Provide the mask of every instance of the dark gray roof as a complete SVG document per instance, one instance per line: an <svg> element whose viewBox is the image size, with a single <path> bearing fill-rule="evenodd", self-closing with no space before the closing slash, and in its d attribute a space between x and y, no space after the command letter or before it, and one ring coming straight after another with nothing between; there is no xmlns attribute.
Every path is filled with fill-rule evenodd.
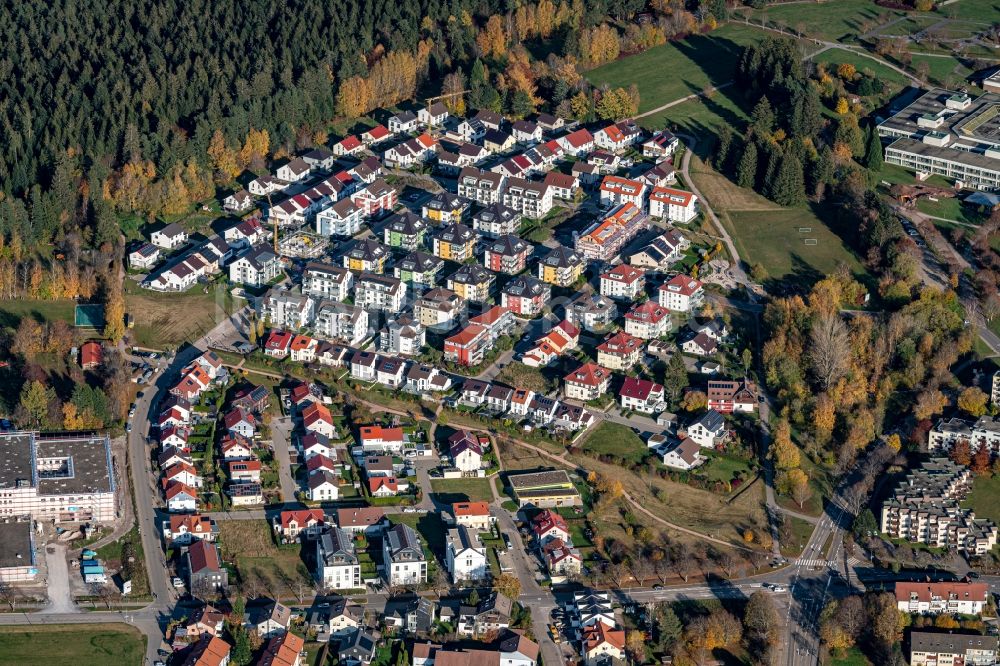
<svg viewBox="0 0 1000 666"><path fill-rule="evenodd" d="M7 522L0 523L0 569L6 568L35 566L35 556L32 537L32 524L30 520Z"/></svg>
<svg viewBox="0 0 1000 666"><path fill-rule="evenodd" d="M910 636L911 652L922 652L964 654L968 650L987 650L996 651L998 647L998 637L968 634L940 633L913 631Z"/></svg>

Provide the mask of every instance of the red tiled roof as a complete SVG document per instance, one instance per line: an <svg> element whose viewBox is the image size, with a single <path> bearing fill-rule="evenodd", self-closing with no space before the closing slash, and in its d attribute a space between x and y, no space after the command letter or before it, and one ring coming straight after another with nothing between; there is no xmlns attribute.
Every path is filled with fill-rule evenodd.
<svg viewBox="0 0 1000 666"><path fill-rule="evenodd" d="M619 396L630 398L646 401L651 393L663 391L663 386L649 380L627 377L624 382L620 391Z"/></svg>
<svg viewBox="0 0 1000 666"><path fill-rule="evenodd" d="M337 523L341 528L350 527L360 527L373 525L378 523L385 518L385 512L382 508L376 507L362 507L360 508L346 508L337 510Z"/></svg>
<svg viewBox="0 0 1000 666"><path fill-rule="evenodd" d="M897 601L909 601L912 595L922 602L929 602L934 597L945 599L954 598L961 601L975 601L986 602L988 595L988 586L984 583L950 582L910 582L900 581L895 583L895 593Z"/></svg>
<svg viewBox="0 0 1000 666"><path fill-rule="evenodd" d="M581 384L594 387L599 386L610 378L610 372L606 369L599 365L591 362L583 365L579 368L565 376L564 381L576 384Z"/></svg>
<svg viewBox="0 0 1000 666"><path fill-rule="evenodd" d="M688 207L691 203L693 197L693 193L687 191L664 187L654 187L650 195L650 199L659 201L684 207Z"/></svg>
<svg viewBox="0 0 1000 666"><path fill-rule="evenodd" d="M546 509L537 515L532 522L532 527L536 535L541 535L553 529L558 529L568 534L569 530L568 526L564 518L556 512Z"/></svg>
<svg viewBox="0 0 1000 666"><path fill-rule="evenodd" d="M283 529L287 529L293 520L300 526L304 526L312 521L316 523L321 524L325 522L325 513L320 509L305 509L301 510L294 510L282 511L280 514L280 524Z"/></svg>
<svg viewBox="0 0 1000 666"><path fill-rule="evenodd" d="M631 283L643 277L645 272L628 264L619 264L600 276L617 282L627 283Z"/></svg>
<svg viewBox="0 0 1000 666"><path fill-rule="evenodd" d="M658 288L662 291L668 291L686 296L690 296L703 286L699 280L683 274L678 274L662 285Z"/></svg>
<svg viewBox="0 0 1000 666"><path fill-rule="evenodd" d="M453 503L452 507L453 513L455 517L464 516L486 516L490 515L488 502L460 502L458 503Z"/></svg>

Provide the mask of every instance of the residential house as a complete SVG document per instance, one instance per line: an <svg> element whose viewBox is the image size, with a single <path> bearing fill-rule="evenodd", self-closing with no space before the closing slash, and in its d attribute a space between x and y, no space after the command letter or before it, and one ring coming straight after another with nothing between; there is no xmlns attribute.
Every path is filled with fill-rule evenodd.
<svg viewBox="0 0 1000 666"><path fill-rule="evenodd" d="M478 142L482 140L486 132L486 127L481 121L476 118L462 120L458 125L455 132L466 142Z"/></svg>
<svg viewBox="0 0 1000 666"><path fill-rule="evenodd" d="M195 540L215 541L218 537L219 529L216 521L208 516L198 514L189 514L185 515L171 515L169 521L163 524L163 536L168 545L184 546L189 545Z"/></svg>
<svg viewBox="0 0 1000 666"><path fill-rule="evenodd" d="M496 518L491 515L488 502L459 502L452 504L451 519L454 524L482 532L489 531L496 522Z"/></svg>
<svg viewBox="0 0 1000 666"><path fill-rule="evenodd" d="M501 291L501 305L517 315L530 318L540 315L551 298L551 286L529 275L524 275L513 278L505 284Z"/></svg>
<svg viewBox="0 0 1000 666"><path fill-rule="evenodd" d="M495 275L478 264L472 263L463 265L447 279L447 288L454 292L466 302L485 303L490 299L493 285L495 281Z"/></svg>
<svg viewBox="0 0 1000 666"><path fill-rule="evenodd" d="M408 356L418 355L425 343L426 332L423 326L409 314L404 314L389 320L380 335L380 348L383 352Z"/></svg>
<svg viewBox="0 0 1000 666"><path fill-rule="evenodd" d="M326 522L326 517L322 509L283 510L274 520L273 528L283 543L293 543L299 540L300 535L318 531Z"/></svg>
<svg viewBox="0 0 1000 666"><path fill-rule="evenodd" d="M952 615L960 614L980 616L988 606L989 587L986 583L976 582L957 582L896 581L895 586L895 594L898 610L912 614L933 615L947 614Z"/></svg>
<svg viewBox="0 0 1000 666"><path fill-rule="evenodd" d="M719 317L714 317L709 319L693 319L689 320L687 326L691 333L696 334L703 334L717 342L722 342L728 337L728 329L724 321Z"/></svg>
<svg viewBox="0 0 1000 666"><path fill-rule="evenodd" d="M379 124L361 134L361 140L366 145L375 145L389 138L390 134L389 130L383 125Z"/></svg>
<svg viewBox="0 0 1000 666"><path fill-rule="evenodd" d="M385 213L391 211L398 202L397 190L389 185L383 179L379 178L371 182L367 187L352 193L351 199L360 209L363 216L369 218L379 217Z"/></svg>
<svg viewBox="0 0 1000 666"><path fill-rule="evenodd" d="M414 304L414 314L422 326L430 330L440 333L450 331L459 323L466 310L466 304L465 299L449 289L439 288L434 288L422 295Z"/></svg>
<svg viewBox="0 0 1000 666"><path fill-rule="evenodd" d="M451 223L438 230L433 236L432 245L433 254L443 259L461 263L473 257L478 237L474 230L464 225L456 223Z"/></svg>
<svg viewBox="0 0 1000 666"><path fill-rule="evenodd" d="M356 242L343 257L343 266L351 271L358 272L380 274L384 274L387 259L390 255L388 248L380 243L374 238L370 237Z"/></svg>
<svg viewBox="0 0 1000 666"><path fill-rule="evenodd" d="M626 377L619 392L619 396L622 409L635 411L647 414L653 414L666 408L664 386L649 380L630 377Z"/></svg>
<svg viewBox="0 0 1000 666"><path fill-rule="evenodd" d="M664 336L671 330L673 325L669 310L652 301L647 301L634 307L625 314L625 331L630 334L645 339L654 339Z"/></svg>
<svg viewBox="0 0 1000 666"><path fill-rule="evenodd" d="M420 394L430 391L447 391L452 386L451 377L434 366L420 363L412 363L406 371L404 389L411 393Z"/></svg>
<svg viewBox="0 0 1000 666"><path fill-rule="evenodd" d="M448 438L449 452L453 467L463 472L472 473L478 472L483 466L483 449L489 445L488 437L463 430L458 430Z"/></svg>
<svg viewBox="0 0 1000 666"><path fill-rule="evenodd" d="M532 145L541 141L542 137L542 127L535 122L527 120L518 120L513 122L511 127L514 140L518 143L528 145Z"/></svg>
<svg viewBox="0 0 1000 666"><path fill-rule="evenodd" d="M412 251L396 263L393 269L395 277L399 279L417 292L432 288L436 285L440 271L444 266L444 259L419 251Z"/></svg>
<svg viewBox="0 0 1000 666"><path fill-rule="evenodd" d="M703 333L699 333L686 340L681 344L682 351L689 354L701 356L708 356L714 354L717 350L717 342Z"/></svg>
<svg viewBox="0 0 1000 666"><path fill-rule="evenodd" d="M150 241L153 245L161 249L172 250L185 245L188 241L189 236L187 232L180 224L175 222L167 225L151 234Z"/></svg>
<svg viewBox="0 0 1000 666"><path fill-rule="evenodd" d="M389 132L396 134L412 132L417 129L418 121L417 115L410 111L403 111L391 116L388 120L388 128Z"/></svg>
<svg viewBox="0 0 1000 666"><path fill-rule="evenodd" d="M595 363L586 363L564 377L564 395L569 399L574 399L586 402L598 399L607 392L612 374L606 369Z"/></svg>
<svg viewBox="0 0 1000 666"><path fill-rule="evenodd" d="M642 144L642 153L644 157L652 157L658 162L670 158L679 146L679 140L675 135L665 129L657 132L649 139Z"/></svg>
<svg viewBox="0 0 1000 666"><path fill-rule="evenodd" d="M437 225L442 225L461 222L472 203L463 197L443 191L437 193L422 206L422 217Z"/></svg>
<svg viewBox="0 0 1000 666"><path fill-rule="evenodd" d="M336 163L336 153L321 147L306 151L301 157L310 167L313 170L328 172L332 170Z"/></svg>
<svg viewBox="0 0 1000 666"><path fill-rule="evenodd" d="M151 243L143 243L129 253L129 265L131 269L148 270L153 268L158 262L160 258L160 249Z"/></svg>
<svg viewBox="0 0 1000 666"><path fill-rule="evenodd" d="M304 639L291 632L287 632L271 638L266 646L258 664L260 666L301 666L304 661Z"/></svg>
<svg viewBox="0 0 1000 666"><path fill-rule="evenodd" d="M562 200L573 200L577 192L580 188L580 181L576 176L553 171L546 174L542 184L549 187L553 197Z"/></svg>
<svg viewBox="0 0 1000 666"><path fill-rule="evenodd" d="M481 234L489 238L498 238L505 235L516 234L521 224L522 215L517 211L500 203L492 203L476 213L473 217L473 228Z"/></svg>
<svg viewBox="0 0 1000 666"><path fill-rule="evenodd" d="M579 328L567 320L563 320L544 336L535 342L535 346L521 357L522 363L530 367L543 367L548 365L554 360L577 346L580 332ZM530 404L530 398L526 398L524 404ZM522 416L526 414L518 412Z"/></svg>
<svg viewBox="0 0 1000 666"><path fill-rule="evenodd" d="M272 599L264 597L249 600L246 606L246 618L245 622L248 629L254 631L262 638L267 639L284 634L288 631L292 616L292 612L290 608Z"/></svg>
<svg viewBox="0 0 1000 666"><path fill-rule="evenodd" d="M367 666L374 660L377 643L377 637L366 627L356 629L349 633L339 642L338 663L344 666Z"/></svg>
<svg viewBox="0 0 1000 666"><path fill-rule="evenodd" d="M539 548L553 540L558 539L564 542L571 542L571 536L568 525L563 517L556 512L549 509L544 509L533 518L531 522L531 528Z"/></svg>
<svg viewBox="0 0 1000 666"><path fill-rule="evenodd" d="M630 203L640 210L645 207L646 186L638 181L612 175L606 175L602 181L599 190L601 204L606 206Z"/></svg>
<svg viewBox="0 0 1000 666"><path fill-rule="evenodd" d="M336 432L330 410L323 404L316 402L310 402L301 412L302 423L303 427L307 433L314 432L332 438Z"/></svg>
<svg viewBox="0 0 1000 666"><path fill-rule="evenodd" d="M586 665L597 664L610 664L622 662L625 658L625 631L619 627L606 625L602 622L597 622L584 628L582 634L582 652Z"/></svg>
<svg viewBox="0 0 1000 666"><path fill-rule="evenodd" d="M388 428L375 425L360 427L360 443L365 454L375 452L397 454L402 451L404 436L402 428L398 427Z"/></svg>
<svg viewBox="0 0 1000 666"><path fill-rule="evenodd" d="M648 220L641 208L629 203L624 203L611 210L603 219L596 221L584 230L575 240L575 249L588 259L607 262L611 260L638 234L648 227Z"/></svg>
<svg viewBox="0 0 1000 666"><path fill-rule="evenodd" d="M457 584L472 581L480 581L488 578L489 566L486 555L486 549L477 533L464 526L459 526L448 530L446 548L446 565L451 576L453 583Z"/></svg>
<svg viewBox="0 0 1000 666"><path fill-rule="evenodd" d="M439 101L437 101L420 109L417 113L418 122L429 127L435 127L443 125L449 118L450 114L446 106Z"/></svg>
<svg viewBox="0 0 1000 666"><path fill-rule="evenodd" d="M686 436L705 448L714 448L726 437L727 431L723 415L714 409L710 409L686 428Z"/></svg>
<svg viewBox="0 0 1000 666"><path fill-rule="evenodd" d="M636 180L642 182L651 190L656 188L674 184L676 181L676 173L667 163L652 165L647 170L636 176Z"/></svg>
<svg viewBox="0 0 1000 666"><path fill-rule="evenodd" d="M254 287L260 287L266 285L277 277L281 271L281 261L268 246L262 246L248 250L229 265L229 279L234 282Z"/></svg>
<svg viewBox="0 0 1000 666"><path fill-rule="evenodd" d="M385 245L391 248L399 248L412 251L422 246L427 223L419 217L408 211L400 213L395 213L387 219L383 232Z"/></svg>
<svg viewBox="0 0 1000 666"><path fill-rule="evenodd" d="M407 288L405 283L395 277L367 273L363 273L356 278L355 285L355 305L370 310L379 310L389 312L397 312L401 311Z"/></svg>
<svg viewBox="0 0 1000 666"><path fill-rule="evenodd" d="M698 198L692 192L664 187L655 187L649 195L649 213L651 217L664 219L676 223L688 223L696 217L698 212L697 207Z"/></svg>
<svg viewBox="0 0 1000 666"><path fill-rule="evenodd" d="M515 147L515 141L513 135L505 131L498 129L487 129L483 137L482 144L485 149L493 154L505 153Z"/></svg>
<svg viewBox="0 0 1000 666"><path fill-rule="evenodd" d="M256 434L257 420L253 413L241 408L234 408L225 414L223 421L226 432L232 435L239 435L248 439L252 439Z"/></svg>
<svg viewBox="0 0 1000 666"><path fill-rule="evenodd" d="M377 353L361 350L356 350L350 359L351 377L358 380L369 382L375 382L375 365L377 361Z"/></svg>
<svg viewBox="0 0 1000 666"><path fill-rule="evenodd" d="M565 542L561 539L554 539L542 547L542 553L549 575L554 578L559 577L578 576L582 571L582 557L577 549L570 543Z"/></svg>
<svg viewBox="0 0 1000 666"><path fill-rule="evenodd" d="M308 162L301 158L296 157L278 168L275 175L279 179L289 183L297 182L305 178L310 174L311 168Z"/></svg>
<svg viewBox="0 0 1000 666"><path fill-rule="evenodd" d="M684 258L684 253L690 246L690 241L671 229L651 240L648 244L629 256L629 262L632 266L645 268L657 271L666 271L676 262Z"/></svg>
<svg viewBox="0 0 1000 666"><path fill-rule="evenodd" d="M164 470L161 485L165 488L172 483L179 483L191 488L196 489L203 487L203 480L191 463L181 462L175 464Z"/></svg>
<svg viewBox="0 0 1000 666"><path fill-rule="evenodd" d="M527 260L534 248L531 244L513 235L504 235L492 241L486 245L483 257L483 263L486 268L494 272L512 275L516 275L526 268Z"/></svg>
<svg viewBox="0 0 1000 666"><path fill-rule="evenodd" d="M354 135L348 135L333 145L333 153L338 156L348 156L353 155L363 150L364 145L358 137Z"/></svg>
<svg viewBox="0 0 1000 666"><path fill-rule="evenodd" d="M252 482L260 483L261 479L262 463L258 460L234 460L227 463L227 473L230 480L237 483Z"/></svg>
<svg viewBox="0 0 1000 666"><path fill-rule="evenodd" d="M566 153L574 157L587 154L594 149L595 142L593 135L587 130L582 128L574 131L558 139L559 145L564 149Z"/></svg>
<svg viewBox="0 0 1000 666"><path fill-rule="evenodd" d="M553 192L552 188L545 184L514 177L506 180L502 193L502 204L514 209L526 217L537 219L543 218L552 208Z"/></svg>
<svg viewBox="0 0 1000 666"><path fill-rule="evenodd" d="M264 500L262 487L259 482L246 482L230 483L225 490L233 506L251 506L263 504Z"/></svg>
<svg viewBox="0 0 1000 666"><path fill-rule="evenodd" d="M388 525L388 521L382 508L376 507L361 507L359 508L347 508L337 509L337 525L343 530L352 535L362 534L375 535L381 533Z"/></svg>
<svg viewBox="0 0 1000 666"><path fill-rule="evenodd" d="M368 312L360 307L343 303L321 301L314 325L317 334L327 339L339 339L355 346L368 337L369 331L369 317Z"/></svg>
<svg viewBox="0 0 1000 666"><path fill-rule="evenodd" d="M721 379L717 380L708 380L707 385L708 408L716 410L722 413L743 412L753 412L757 405L757 388L750 380L730 380Z"/></svg>
<svg viewBox="0 0 1000 666"><path fill-rule="evenodd" d="M383 153L383 160L387 166L397 168L412 168L426 162L436 154L438 144L430 135L424 133L414 138L411 138L397 145L390 148Z"/></svg>
<svg viewBox="0 0 1000 666"><path fill-rule="evenodd" d="M911 666L943 666L947 665L958 666L985 666L995 664L997 660L998 640L997 635L962 634L911 630L909 638Z"/></svg>
<svg viewBox="0 0 1000 666"><path fill-rule="evenodd" d="M376 381L382 385L391 388L398 388L402 386L405 367L405 362L401 359L393 357L380 355L375 363Z"/></svg>
<svg viewBox="0 0 1000 666"><path fill-rule="evenodd" d="M578 252L562 246L557 246L551 250L547 256L538 264L538 278L543 281L561 287L569 287L575 284L582 275L585 267L585 261L582 255Z"/></svg>
<svg viewBox="0 0 1000 666"><path fill-rule="evenodd" d="M600 294L608 297L626 301L633 302L644 292L645 286L644 271L627 264L618 264L600 276Z"/></svg>
<svg viewBox="0 0 1000 666"><path fill-rule="evenodd" d="M502 175L486 171L473 167L466 167L461 170L457 180L457 195L484 205L490 205L500 202L502 189L506 179Z"/></svg>
<svg viewBox="0 0 1000 666"><path fill-rule="evenodd" d="M575 162L571 169L571 174L580 184L584 189L590 189L598 185L601 179L601 168L588 162Z"/></svg>
<svg viewBox="0 0 1000 666"><path fill-rule="evenodd" d="M427 582L427 561L419 538L415 530L406 524L397 524L386 531L383 540L383 552L384 574L389 586L406 585L415 585Z"/></svg>
<svg viewBox="0 0 1000 666"><path fill-rule="evenodd" d="M350 198L344 198L322 209L317 213L314 221L316 233L322 236L352 237L360 232L362 219L364 210Z"/></svg>
<svg viewBox="0 0 1000 666"><path fill-rule="evenodd" d="M319 262L310 262L305 265L302 276L302 294L318 299L326 299L339 302L344 301L349 295L353 286L354 276L348 269L341 267Z"/></svg>
<svg viewBox="0 0 1000 666"><path fill-rule="evenodd" d="M318 583L328 590L358 589L365 587L362 581L360 561L356 553L352 535L337 526L326 525L321 527L315 532L307 535L307 543L312 547L315 566L314 575Z"/></svg>
<svg viewBox="0 0 1000 666"><path fill-rule="evenodd" d="M80 367L84 370L94 370L102 366L104 356L102 343L94 340L90 340L81 345L79 356Z"/></svg>
<svg viewBox="0 0 1000 666"><path fill-rule="evenodd" d="M612 370L627 371L640 361L643 355L644 341L625 332L620 331L603 341L597 348L597 362L602 366Z"/></svg>
<svg viewBox="0 0 1000 666"><path fill-rule="evenodd" d="M243 249L255 246L259 244L267 237L267 233L262 224L259 215L242 220L235 225L223 231L223 240L233 248Z"/></svg>
<svg viewBox="0 0 1000 666"><path fill-rule="evenodd" d="M705 462L705 458L701 452L701 447L690 438L686 438L671 447L667 448L662 451L662 461L665 466L686 471L696 468Z"/></svg>
<svg viewBox="0 0 1000 666"><path fill-rule="evenodd" d="M228 577L227 570L222 567L217 546L213 542L198 540L192 543L185 556L185 562L188 579L188 589L194 596L203 596L228 589Z"/></svg>
<svg viewBox="0 0 1000 666"><path fill-rule="evenodd" d="M338 477L329 471L317 469L309 473L307 478L308 494L311 501L335 501L339 499L339 488Z"/></svg>
<svg viewBox="0 0 1000 666"><path fill-rule="evenodd" d="M260 318L272 326L296 330L304 328L311 323L314 312L314 302L307 296L276 287L271 289L261 302L260 311Z"/></svg>
<svg viewBox="0 0 1000 666"><path fill-rule="evenodd" d="M618 309L616 303L608 297L584 289L565 308L565 316L568 321L578 327L591 332L601 333L618 317Z"/></svg>
<svg viewBox="0 0 1000 666"><path fill-rule="evenodd" d="M475 606L464 606L460 607L457 631L460 635L481 635L509 628L513 606L513 601L505 595L494 592L482 600Z"/></svg>
<svg viewBox="0 0 1000 666"><path fill-rule="evenodd" d="M218 636L206 634L200 637L183 662L181 666L229 666L231 645Z"/></svg>

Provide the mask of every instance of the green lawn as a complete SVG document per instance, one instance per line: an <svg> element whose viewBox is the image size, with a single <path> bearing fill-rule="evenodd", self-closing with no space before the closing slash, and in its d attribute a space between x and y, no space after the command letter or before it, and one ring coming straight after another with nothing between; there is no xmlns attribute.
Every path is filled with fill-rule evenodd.
<svg viewBox="0 0 1000 666"><path fill-rule="evenodd" d="M932 82L949 87L956 87L964 84L967 77L973 72L956 57L942 57L934 55L913 54L911 62L911 67L915 72L920 71L921 65L926 64L928 76Z"/></svg>
<svg viewBox="0 0 1000 666"><path fill-rule="evenodd" d="M972 490L964 502L962 503L963 507L974 509L977 518L986 518L996 522L1000 522L1000 476L987 477L981 476L975 478Z"/></svg>
<svg viewBox="0 0 1000 666"><path fill-rule="evenodd" d="M771 23L778 23L792 29L803 31L805 35L819 37L826 40L852 43L856 41L856 35L879 25L879 15L895 16L903 13L879 7L870 0L831 0L827 2L811 3L798 3L781 6L771 6L752 12L751 16L756 20L764 19Z"/></svg>
<svg viewBox="0 0 1000 666"><path fill-rule="evenodd" d="M643 112L703 90L732 80L737 60L743 46L761 40L766 33L756 28L735 24L728 24L708 34L692 36L684 40L655 47L634 56L623 58L592 70L585 75L594 86L608 85L614 87L637 84L640 95L639 111Z"/></svg>
<svg viewBox="0 0 1000 666"><path fill-rule="evenodd" d="M989 23L1000 22L1000 5L994 0L958 0L940 8L939 13L949 18L966 19Z"/></svg>
<svg viewBox="0 0 1000 666"><path fill-rule="evenodd" d="M432 489L440 501L451 503L465 501L492 501L493 497L490 488L490 480L486 478L463 478L459 479L435 479L431 481Z"/></svg>
<svg viewBox="0 0 1000 666"><path fill-rule="evenodd" d="M24 316L30 316L41 322L48 322L60 320L73 324L76 301L71 299L45 300L16 299L12 300L0 301L0 327L7 327L16 328Z"/></svg>
<svg viewBox="0 0 1000 666"><path fill-rule="evenodd" d="M415 514L400 514L391 516L391 522L395 524L404 523L415 529L421 535L425 548L429 547L432 552L443 555L445 550L447 528L438 513Z"/></svg>
<svg viewBox="0 0 1000 666"><path fill-rule="evenodd" d="M721 481L728 482L733 478L736 473L740 473L744 480L747 480L750 474L750 467L746 460L727 455L714 453L709 453L707 462L698 471L712 481Z"/></svg>
<svg viewBox="0 0 1000 666"><path fill-rule="evenodd" d="M922 198L917 201L917 209L928 215L971 224L981 224L988 216L978 211L975 207L963 204L961 200L957 198L941 198L937 201L931 201L926 198Z"/></svg>
<svg viewBox="0 0 1000 666"><path fill-rule="evenodd" d="M813 282L833 272L843 262L858 277L866 272L856 256L835 233L808 207L787 209L763 210L732 210L724 212L720 217L731 233L742 258L750 264L759 262L764 266L772 280L793 278ZM816 243L807 245L806 239L815 239Z"/></svg>
<svg viewBox="0 0 1000 666"><path fill-rule="evenodd" d="M49 666L102 666L109 663L130 664L143 664L147 640L136 628L123 624L109 623L105 624L84 625L35 624L29 629L18 627L0 627L0 664L45 664Z"/></svg>
<svg viewBox="0 0 1000 666"><path fill-rule="evenodd" d="M583 443L583 448L588 454L596 456L603 454L618 456L638 463L645 458L648 449L645 443L628 427L608 421L604 421L591 433Z"/></svg>
<svg viewBox="0 0 1000 666"><path fill-rule="evenodd" d="M796 557L801 554L811 535L814 529L814 525L807 521L794 517L786 515L784 519L790 524L791 539L782 539L780 543L782 554L787 557Z"/></svg>
<svg viewBox="0 0 1000 666"><path fill-rule="evenodd" d="M825 664L828 666L870 666L871 663L857 647L851 647L840 656L830 654Z"/></svg>
<svg viewBox="0 0 1000 666"><path fill-rule="evenodd" d="M712 93L708 98L693 99L639 119L639 123L646 129L653 131L665 128L693 133L701 139L715 134L723 124L736 128L742 128L748 119L750 109L744 108L745 102L733 86ZM704 155L710 141L700 140L696 152Z"/></svg>
<svg viewBox="0 0 1000 666"><path fill-rule="evenodd" d="M871 58L854 52L841 49L832 49L822 53L816 58L817 62L828 65L827 71L833 72L838 65L845 63L853 64L859 72L868 74L881 81L889 84L893 95L897 93L908 84L908 80L905 76L882 63Z"/></svg>

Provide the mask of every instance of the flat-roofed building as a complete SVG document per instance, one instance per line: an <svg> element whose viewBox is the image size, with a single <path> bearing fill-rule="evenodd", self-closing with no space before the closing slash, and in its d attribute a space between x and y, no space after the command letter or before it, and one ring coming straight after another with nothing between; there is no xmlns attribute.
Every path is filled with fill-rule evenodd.
<svg viewBox="0 0 1000 666"><path fill-rule="evenodd" d="M29 516L21 520L16 520L9 522L0 522L0 582L7 583L17 583L34 581L38 573L35 548L32 529L32 522Z"/></svg>
<svg viewBox="0 0 1000 666"><path fill-rule="evenodd" d="M46 435L30 432L0 433L0 517L30 516L36 520L53 520L57 522L110 522L116 518L115 485L112 470L110 441L107 435L86 435L63 433Z"/></svg>
<svg viewBox="0 0 1000 666"><path fill-rule="evenodd" d="M521 507L528 506L534 506L540 508L549 508L561 506L574 506L582 504L582 497L565 470L551 470L549 471L510 475L508 480Z"/></svg>

